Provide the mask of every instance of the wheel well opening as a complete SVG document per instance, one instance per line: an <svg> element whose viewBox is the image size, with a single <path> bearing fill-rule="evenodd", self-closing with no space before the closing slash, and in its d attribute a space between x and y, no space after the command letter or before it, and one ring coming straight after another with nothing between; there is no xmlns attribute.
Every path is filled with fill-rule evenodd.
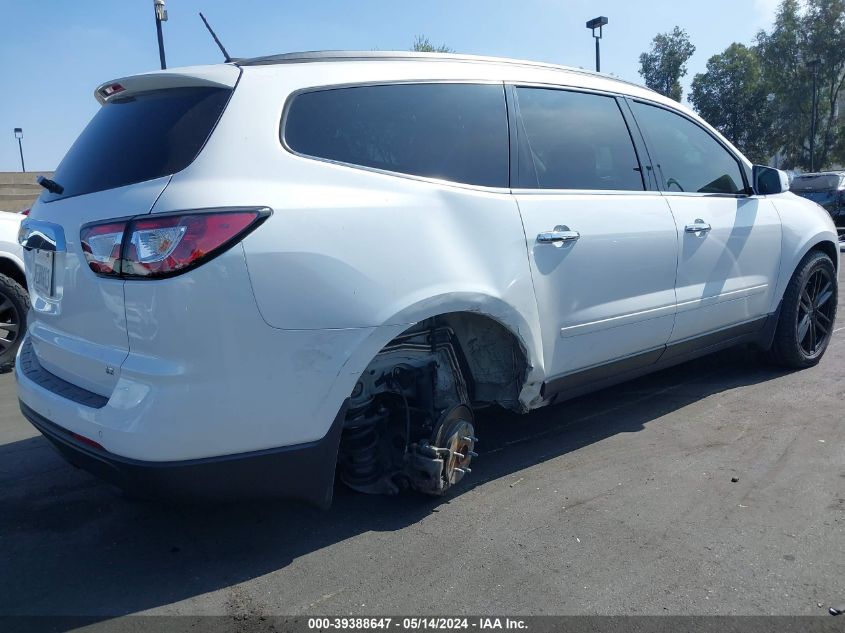
<svg viewBox="0 0 845 633"><path fill-rule="evenodd" d="M434 320L437 324L449 327L454 333L462 355L465 360L472 406L496 404L512 410L523 411L519 396L529 368L526 352L514 334L507 328L493 318L470 312L456 312L437 316Z"/></svg>
<svg viewBox="0 0 845 633"><path fill-rule="evenodd" d="M396 367L410 363L417 366L428 364L441 367L447 383L451 383L453 394L450 398L474 408L494 404L519 412L526 412L526 407L519 398L528 374L531 369L526 351L517 337L505 326L493 318L473 312L451 312L428 318L413 325L389 342L369 364L356 388L356 392L363 387L365 392L375 391L367 384L368 376L379 375ZM376 390L388 390L384 383ZM444 348L449 352L444 355Z"/></svg>
<svg viewBox="0 0 845 633"><path fill-rule="evenodd" d="M503 325L491 318L474 313L460 312L439 315L414 324L384 346L359 377L350 397L338 454L338 471L341 482L360 492L392 494L409 487L428 494L442 494L469 472L472 458L476 457L473 408L493 403L522 412L520 392L529 370L527 356L518 339Z"/></svg>
<svg viewBox="0 0 845 633"><path fill-rule="evenodd" d="M819 251L829 256L835 267L838 271L838 246L832 242L826 241L815 244L809 251Z"/></svg>
<svg viewBox="0 0 845 633"><path fill-rule="evenodd" d="M5 275L13 280L25 289L27 288L26 279L25 275L15 262L9 259L4 258L0 258L0 274Z"/></svg>

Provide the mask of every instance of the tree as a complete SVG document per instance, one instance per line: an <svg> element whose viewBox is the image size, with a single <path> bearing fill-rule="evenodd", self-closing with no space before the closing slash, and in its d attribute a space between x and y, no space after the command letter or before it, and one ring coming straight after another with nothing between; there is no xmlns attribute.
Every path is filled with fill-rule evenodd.
<svg viewBox="0 0 845 633"><path fill-rule="evenodd" d="M679 80L687 74L687 62L696 50L685 31L676 26L671 33L663 33L656 35L652 42L651 51L640 54L640 74L645 80L647 86L668 97L680 102L682 95L682 89Z"/></svg>
<svg viewBox="0 0 845 633"><path fill-rule="evenodd" d="M818 83L817 130L815 142L815 167L819 168L833 162L845 160L845 118L841 115L837 118L836 103L845 88L845 0L807 0L801 4L796 0L782 0L771 32L760 32L757 38L763 76L769 91L773 96L771 138L772 146L778 148L783 156L785 167L810 167L809 142L812 118L812 71L806 63L818 59L817 74Z"/></svg>
<svg viewBox="0 0 845 633"><path fill-rule="evenodd" d="M455 51L445 45L434 46L427 37L418 34L410 50L416 52L426 52L449 53L454 53Z"/></svg>
<svg viewBox="0 0 845 633"><path fill-rule="evenodd" d="M763 77L769 91L773 95L771 110L773 116L770 142L773 148L779 150L783 157L783 167L792 168L809 164L808 137L812 96L808 83L809 75L802 59L802 50L806 48L803 35L798 0L784 0L780 6L771 32L760 32L757 37Z"/></svg>
<svg viewBox="0 0 845 633"><path fill-rule="evenodd" d="M690 101L701 116L720 131L746 155L755 162L766 163L773 152L770 139L771 118L769 113L768 90L763 78L760 61L757 50L735 42L721 53L713 56L708 60L705 73L697 74L692 82Z"/></svg>
<svg viewBox="0 0 845 633"><path fill-rule="evenodd" d="M808 59L819 59L817 82L819 102L817 120L816 165L825 165L836 160L845 160L845 156L833 154L845 136L845 113L837 113L837 102L845 87L845 0L809 0L803 19Z"/></svg>

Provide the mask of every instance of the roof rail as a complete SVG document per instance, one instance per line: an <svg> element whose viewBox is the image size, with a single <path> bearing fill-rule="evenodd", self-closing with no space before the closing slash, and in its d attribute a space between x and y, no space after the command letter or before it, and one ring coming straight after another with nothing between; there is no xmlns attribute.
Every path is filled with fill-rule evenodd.
<svg viewBox="0 0 845 633"><path fill-rule="evenodd" d="M250 66L273 65L319 62L356 61L436 61L494 63L563 71L602 78L642 88L640 84L585 69L548 63L491 56L483 56L447 53L437 53L406 51L365 51L343 50L321 50L317 51L293 52L250 58L235 58L231 62L239 66Z"/></svg>

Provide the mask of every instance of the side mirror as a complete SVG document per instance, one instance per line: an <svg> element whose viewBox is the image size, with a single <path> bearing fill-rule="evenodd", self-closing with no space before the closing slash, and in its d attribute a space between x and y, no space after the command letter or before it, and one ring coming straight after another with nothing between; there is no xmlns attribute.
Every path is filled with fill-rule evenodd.
<svg viewBox="0 0 845 633"><path fill-rule="evenodd" d="M781 193L789 190L789 179L786 172L769 167L760 165L754 165L752 170L753 188L756 194L761 195L768 195Z"/></svg>

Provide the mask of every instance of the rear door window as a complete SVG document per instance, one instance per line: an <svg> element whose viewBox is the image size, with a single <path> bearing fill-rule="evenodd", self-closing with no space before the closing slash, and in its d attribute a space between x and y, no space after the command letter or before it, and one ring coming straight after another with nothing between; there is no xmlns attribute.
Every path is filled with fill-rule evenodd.
<svg viewBox="0 0 845 633"><path fill-rule="evenodd" d="M53 177L64 189L63 194L41 193L44 202L120 187L173 174L187 167L198 154L217 122L231 93L231 89L214 87L188 87L153 91L111 100L103 105L62 160Z"/></svg>
<svg viewBox="0 0 845 633"><path fill-rule="evenodd" d="M518 87L516 91L521 121L517 188L604 190L645 190L639 164L630 133L615 98L602 95L555 89Z"/></svg>
<svg viewBox="0 0 845 633"><path fill-rule="evenodd" d="M656 163L657 176L666 192L688 192L718 194L741 194L745 192L745 186L740 165L736 158L708 132L687 118L663 108L634 101L631 105L638 124L645 135L652 161Z"/></svg>
<svg viewBox="0 0 845 633"><path fill-rule="evenodd" d="M508 187L509 169L507 114L503 84L445 84L402 84L363 86L304 92L295 96L289 107L282 132L283 140L292 151L305 155L355 165L467 184L495 187Z"/></svg>

